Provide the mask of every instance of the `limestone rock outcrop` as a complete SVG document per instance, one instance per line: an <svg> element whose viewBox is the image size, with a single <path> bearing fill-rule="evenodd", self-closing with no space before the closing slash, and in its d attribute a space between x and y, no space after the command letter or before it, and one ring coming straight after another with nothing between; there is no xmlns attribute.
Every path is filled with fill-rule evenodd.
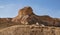
<svg viewBox="0 0 60 35"><path fill-rule="evenodd" d="M30 7L25 7L21 9L20 9L17 16L13 18L0 18L0 35L60 35L60 27L59 29L60 25L60 19L56 18L53 18L47 15L39 16L33 13L33 9ZM50 27L49 28L49 26L50 26Z"/></svg>
<svg viewBox="0 0 60 35"><path fill-rule="evenodd" d="M39 16L33 13L33 9L30 7L25 7L21 9L20 9L17 16L13 18L0 18L0 35L60 35L60 19L58 18L53 18L47 15ZM50 26L50 27L49 28L49 26Z"/></svg>
<svg viewBox="0 0 60 35"><path fill-rule="evenodd" d="M60 26L60 20L59 19L55 20L57 19L51 17L47 15L40 16L36 15L33 13L33 9L30 7L25 7L21 9L20 9L17 16L11 20L14 22L19 22L23 24L30 24L28 25L35 24L39 25L52 26Z"/></svg>
<svg viewBox="0 0 60 35"><path fill-rule="evenodd" d="M25 7L21 9L20 9L17 16L11 20L14 22L20 22L24 24L26 22L22 20L26 20L26 18L30 17L28 16L34 15L33 11L31 7Z"/></svg>
<svg viewBox="0 0 60 35"><path fill-rule="evenodd" d="M47 15L39 16L33 13L33 9L30 7L25 7L21 9L20 9L17 16L13 18L0 18L0 25L1 23L0 27L1 25L5 25L5 22L7 26L12 25L19 25L24 24L25 26L25 24L29 25L36 24L34 25L46 26L53 26L60 27L60 19L54 18L51 17Z"/></svg>

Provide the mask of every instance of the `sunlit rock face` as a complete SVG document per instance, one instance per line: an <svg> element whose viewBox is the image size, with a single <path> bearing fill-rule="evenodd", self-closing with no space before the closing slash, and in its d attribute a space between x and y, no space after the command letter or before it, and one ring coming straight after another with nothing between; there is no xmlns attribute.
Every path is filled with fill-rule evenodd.
<svg viewBox="0 0 60 35"><path fill-rule="evenodd" d="M33 11L31 7L25 7L21 9L20 9L17 16L11 20L14 22L20 22L24 24L24 23L28 23L26 21L29 16L34 15Z"/></svg>
<svg viewBox="0 0 60 35"><path fill-rule="evenodd" d="M11 22L16 22L24 24L29 24L29 25L38 23L39 25L52 26L60 26L60 21L59 23L60 20L59 19L55 20L57 19L51 17L47 15L40 16L36 15L33 13L33 9L30 7L23 7L25 8L20 9L17 16L11 20L13 21Z"/></svg>
<svg viewBox="0 0 60 35"><path fill-rule="evenodd" d="M0 18L0 35L60 35L60 27L59 29L60 25L60 19L56 18L53 18L47 15L40 16L36 15L33 13L33 9L30 7L25 7L21 9L20 9L17 16L13 18ZM23 25L22 26L22 24L23 24ZM50 26L50 27L49 28L49 26ZM52 26L52 27L51 28L51 26ZM54 27L53 28L53 26L54 26ZM55 28L55 26L56 26L56 27Z"/></svg>
<svg viewBox="0 0 60 35"><path fill-rule="evenodd" d="M53 18L47 15L39 16L33 13L33 9L32 8L28 6L29 7L25 7L21 9L18 11L18 15L16 17L12 18L0 18L0 23L8 23L9 25L15 24L13 23L18 24L25 24L32 25L32 24L44 26L59 26L60 28L60 19L56 18ZM10 24L10 23L11 23L12 24Z"/></svg>

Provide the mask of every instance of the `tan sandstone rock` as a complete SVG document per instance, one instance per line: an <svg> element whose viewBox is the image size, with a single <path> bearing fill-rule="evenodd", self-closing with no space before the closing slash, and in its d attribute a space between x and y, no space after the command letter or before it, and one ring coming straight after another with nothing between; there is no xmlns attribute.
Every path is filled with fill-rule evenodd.
<svg viewBox="0 0 60 35"><path fill-rule="evenodd" d="M11 20L14 22L16 22L24 24L36 24L36 23L40 25L42 24L46 26L60 26L60 21L59 23L60 20L59 19L55 20L57 19L51 17L47 15L40 16L36 15L33 13L33 9L30 7L25 7L21 9L20 9L17 16Z"/></svg>

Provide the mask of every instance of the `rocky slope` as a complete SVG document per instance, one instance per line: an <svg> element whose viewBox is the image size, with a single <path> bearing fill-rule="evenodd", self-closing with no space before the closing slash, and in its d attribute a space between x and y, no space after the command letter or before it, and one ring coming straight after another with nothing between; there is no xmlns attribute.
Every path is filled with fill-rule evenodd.
<svg viewBox="0 0 60 35"><path fill-rule="evenodd" d="M18 15L14 18L11 20L14 22L19 22L23 24L30 24L28 25L33 24L37 24L38 22L38 25L42 25L49 26L58 26L59 28L60 24L60 20L55 18L53 18L47 15L40 16L36 15L33 13L33 9L30 7L26 7L22 8L20 11L19 9Z"/></svg>
<svg viewBox="0 0 60 35"><path fill-rule="evenodd" d="M0 35L59 35L60 29L59 31L60 27L59 29L60 25L60 19L56 18L53 18L47 15L40 16L36 15L33 13L33 9L30 7L25 7L21 9L20 9L17 16L13 18L0 18Z"/></svg>
<svg viewBox="0 0 60 35"><path fill-rule="evenodd" d="M53 26L60 27L60 20L56 18L53 18L47 15L40 16L36 15L33 13L33 9L30 7L25 7L21 9L20 9L17 16L13 18L0 18L0 24L7 24L5 23L10 24L11 22L11 26L13 24L14 26L14 22L16 24L28 24L26 25L30 24L28 25L34 24L39 25L43 26L41 25L48 26Z"/></svg>
<svg viewBox="0 0 60 35"><path fill-rule="evenodd" d="M3 28L5 29L0 30L0 35L60 35L60 28L58 27L44 27L33 25L15 25L7 28Z"/></svg>

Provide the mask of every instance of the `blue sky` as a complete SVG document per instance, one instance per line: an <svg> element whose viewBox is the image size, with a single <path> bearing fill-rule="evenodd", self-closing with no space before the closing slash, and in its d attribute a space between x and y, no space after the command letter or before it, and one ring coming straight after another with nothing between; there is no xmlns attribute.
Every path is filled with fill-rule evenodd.
<svg viewBox="0 0 60 35"><path fill-rule="evenodd" d="M0 18L3 17L1 18L10 17L14 17L18 14L18 10L26 6L31 6L33 10L33 11L35 14L40 16L41 15L48 15L54 18L60 18L60 0L0 0Z"/></svg>

